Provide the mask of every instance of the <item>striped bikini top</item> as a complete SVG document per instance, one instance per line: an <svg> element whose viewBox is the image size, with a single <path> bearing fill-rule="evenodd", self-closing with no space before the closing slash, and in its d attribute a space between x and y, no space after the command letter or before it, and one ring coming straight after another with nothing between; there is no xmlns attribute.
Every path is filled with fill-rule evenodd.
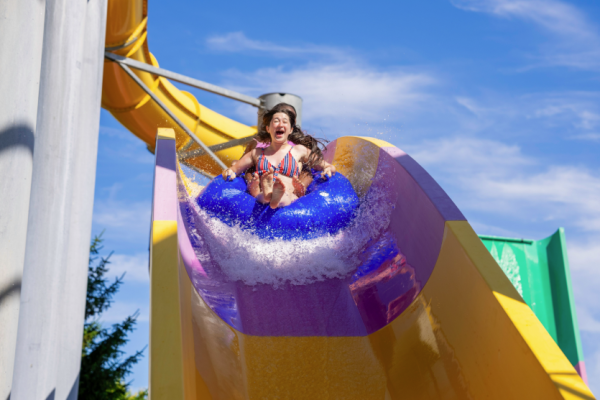
<svg viewBox="0 0 600 400"><path fill-rule="evenodd" d="M285 175L289 177L298 177L300 173L300 170L297 162L292 155L290 150L282 160L277 168L273 168L275 171L275 176L279 173ZM257 165L257 172L261 175L269 171L273 167L264 154L264 149L262 149L262 154L258 156Z"/></svg>

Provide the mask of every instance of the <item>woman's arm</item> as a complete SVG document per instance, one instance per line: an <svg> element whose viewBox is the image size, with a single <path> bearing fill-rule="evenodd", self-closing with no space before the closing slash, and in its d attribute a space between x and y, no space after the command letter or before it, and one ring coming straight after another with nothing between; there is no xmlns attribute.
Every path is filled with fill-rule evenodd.
<svg viewBox="0 0 600 400"><path fill-rule="evenodd" d="M319 164L313 166L314 169L321 171L323 171L323 175L330 177L334 175L337 171L335 167L331 164L327 162L323 159ZM296 145L293 149L297 149L300 154L300 160L307 161L311 154L311 150L306 147L302 145Z"/></svg>
<svg viewBox="0 0 600 400"><path fill-rule="evenodd" d="M258 143L258 142L254 137L247 145L244 151L244 155L250 152L255 149Z"/></svg>
<svg viewBox="0 0 600 400"><path fill-rule="evenodd" d="M244 155L241 159L233 163L231 167L223 171L222 175L223 179L228 180L233 180L239 173L244 171L254 164L255 149L254 149Z"/></svg>
<svg viewBox="0 0 600 400"><path fill-rule="evenodd" d="M324 160L322 160L319 166L314 166L315 169L323 171L323 175L327 176L329 178L333 176L337 171L334 165L333 165L329 163Z"/></svg>

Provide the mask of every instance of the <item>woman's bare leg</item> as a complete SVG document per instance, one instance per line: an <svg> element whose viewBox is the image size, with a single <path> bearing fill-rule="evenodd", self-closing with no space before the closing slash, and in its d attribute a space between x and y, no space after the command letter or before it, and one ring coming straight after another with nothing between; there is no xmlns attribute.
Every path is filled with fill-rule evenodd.
<svg viewBox="0 0 600 400"><path fill-rule="evenodd" d="M270 204L271 208L277 208L282 200L285 194L285 186L281 180L280 178L276 178L273 186L273 190L271 199Z"/></svg>
<svg viewBox="0 0 600 400"><path fill-rule="evenodd" d="M271 199L267 200L265 197L264 193L260 192L256 197L256 199L259 203L264 204L269 204L270 200Z"/></svg>

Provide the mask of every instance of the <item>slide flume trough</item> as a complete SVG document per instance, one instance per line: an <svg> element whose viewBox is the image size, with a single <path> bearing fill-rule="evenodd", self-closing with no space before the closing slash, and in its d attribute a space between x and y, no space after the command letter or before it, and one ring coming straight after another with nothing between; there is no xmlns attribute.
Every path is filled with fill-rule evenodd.
<svg viewBox="0 0 600 400"><path fill-rule="evenodd" d="M385 142L369 138L343 137L329 144L325 157L348 177L363 203L356 218L357 225L327 240L332 252L316 242L306 244L327 261L327 274L307 279L297 268L313 268L310 256L307 263L280 262L257 273L259 252L234 241L248 238L207 218L194 202L201 190L176 163L174 133L163 129L157 140L151 263L151 392L168 393L177 386L182 398L206 399L319 398L368 399L562 398L594 399L588 387L497 264L455 205L437 184L408 154ZM364 231L372 239L360 242ZM270 271L280 278L269 281ZM229 246L231 254L220 253ZM255 268L253 277L247 267ZM245 258L228 257L245 254ZM337 261L337 272L331 267Z"/></svg>

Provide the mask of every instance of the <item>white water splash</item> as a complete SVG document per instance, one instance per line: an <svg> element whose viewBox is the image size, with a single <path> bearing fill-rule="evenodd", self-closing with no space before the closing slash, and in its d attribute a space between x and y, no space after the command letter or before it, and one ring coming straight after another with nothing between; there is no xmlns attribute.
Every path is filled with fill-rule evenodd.
<svg viewBox="0 0 600 400"><path fill-rule="evenodd" d="M243 230L237 226L231 227L215 218L211 218L191 200L190 205L194 207L199 217L196 227L190 233L199 245L194 248L200 262L213 261L229 280L240 281L248 285L267 284L277 288L286 282L296 285L303 285L318 281L346 277L353 273L361 263L360 256L371 240L377 240L389 226L394 205L386 188L373 187L361 202L354 221L346 228L335 235L328 235L313 239L288 241L279 239L271 240L261 239L249 231Z"/></svg>

